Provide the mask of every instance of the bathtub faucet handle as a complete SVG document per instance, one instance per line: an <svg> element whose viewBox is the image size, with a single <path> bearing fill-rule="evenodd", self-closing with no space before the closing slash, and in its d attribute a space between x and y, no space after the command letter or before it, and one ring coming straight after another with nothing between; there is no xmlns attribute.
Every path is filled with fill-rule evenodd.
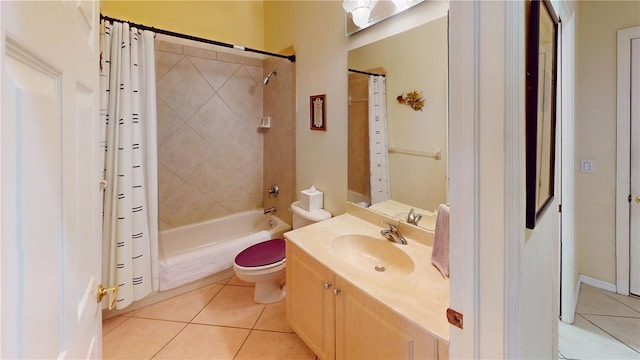
<svg viewBox="0 0 640 360"><path fill-rule="evenodd" d="M272 208L265 209L264 212L265 215L276 212L276 208L274 207L270 207Z"/></svg>
<svg viewBox="0 0 640 360"><path fill-rule="evenodd" d="M271 186L268 192L268 197L271 197L272 193L277 199L279 193L279 189L277 185L275 184Z"/></svg>

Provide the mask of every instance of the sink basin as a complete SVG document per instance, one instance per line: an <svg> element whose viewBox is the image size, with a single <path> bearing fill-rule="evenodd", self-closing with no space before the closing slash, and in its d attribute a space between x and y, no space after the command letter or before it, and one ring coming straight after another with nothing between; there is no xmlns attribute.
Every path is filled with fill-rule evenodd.
<svg viewBox="0 0 640 360"><path fill-rule="evenodd" d="M403 251L396 247L405 245L397 245L383 238L376 238L371 236L356 234L341 235L332 241L332 247L338 258L367 272L378 273L393 275L405 275L411 273L415 268L413 260Z"/></svg>

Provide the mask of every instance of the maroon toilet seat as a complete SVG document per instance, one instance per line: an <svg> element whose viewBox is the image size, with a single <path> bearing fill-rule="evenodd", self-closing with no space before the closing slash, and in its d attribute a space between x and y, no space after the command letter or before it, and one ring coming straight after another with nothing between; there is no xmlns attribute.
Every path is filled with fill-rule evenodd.
<svg viewBox="0 0 640 360"><path fill-rule="evenodd" d="M279 238L277 239L273 239L255 244L240 252L235 258L235 263L240 266L245 267L258 267L273 264L282 261L285 257L285 240Z"/></svg>

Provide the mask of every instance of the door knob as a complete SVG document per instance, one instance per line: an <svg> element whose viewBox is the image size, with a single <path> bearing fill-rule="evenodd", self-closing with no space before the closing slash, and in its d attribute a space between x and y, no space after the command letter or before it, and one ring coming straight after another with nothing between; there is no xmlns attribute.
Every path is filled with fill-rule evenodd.
<svg viewBox="0 0 640 360"><path fill-rule="evenodd" d="M100 303L104 297L105 296L110 292L113 292L113 296L109 305L108 309L110 310L114 308L115 303L117 299L118 291L119 286L117 285L114 286L109 288L104 288L102 284L100 284L98 288L97 295L97 302Z"/></svg>
<svg viewBox="0 0 640 360"><path fill-rule="evenodd" d="M636 203L640 204L640 196L637 196L635 200L636 202Z"/></svg>

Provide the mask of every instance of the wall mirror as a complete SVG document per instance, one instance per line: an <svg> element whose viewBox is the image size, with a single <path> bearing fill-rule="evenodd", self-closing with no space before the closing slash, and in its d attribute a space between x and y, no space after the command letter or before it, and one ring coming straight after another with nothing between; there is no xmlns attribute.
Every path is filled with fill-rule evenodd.
<svg viewBox="0 0 640 360"><path fill-rule="evenodd" d="M350 35L392 16L410 8L415 5L425 0L345 0L343 3L343 8L345 11L346 35Z"/></svg>
<svg viewBox="0 0 640 360"><path fill-rule="evenodd" d="M444 16L404 32L349 51L348 57L349 77L348 162L348 201L405 221L411 209L423 216L418 225L431 230L435 229L435 212L440 204L447 202L448 124L448 88L447 84L448 54L447 34L448 18ZM399 102L398 98L414 91L419 92L424 100L424 106L418 110ZM386 76L367 75L380 73Z"/></svg>

